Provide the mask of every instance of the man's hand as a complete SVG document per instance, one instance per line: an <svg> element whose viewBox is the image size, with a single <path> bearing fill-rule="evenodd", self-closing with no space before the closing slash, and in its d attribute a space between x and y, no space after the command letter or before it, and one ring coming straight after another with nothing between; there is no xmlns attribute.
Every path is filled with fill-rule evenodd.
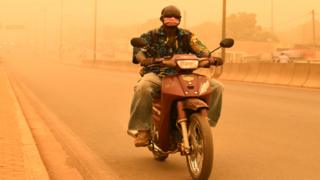
<svg viewBox="0 0 320 180"><path fill-rule="evenodd" d="M143 66L147 66L153 64L155 62L154 59L155 58L146 58L144 59L139 63Z"/></svg>
<svg viewBox="0 0 320 180"><path fill-rule="evenodd" d="M210 65L219 66L223 65L224 63L223 59L218 57L214 57L212 55L209 59Z"/></svg>

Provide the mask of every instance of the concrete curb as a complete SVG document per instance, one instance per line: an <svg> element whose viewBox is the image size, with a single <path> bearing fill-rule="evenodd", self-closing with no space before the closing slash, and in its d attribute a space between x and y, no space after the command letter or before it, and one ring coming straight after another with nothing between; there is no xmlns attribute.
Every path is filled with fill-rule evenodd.
<svg viewBox="0 0 320 180"><path fill-rule="evenodd" d="M15 91L18 95L20 101L22 102L26 117L34 135L44 161L49 173L51 179L102 179L120 179L115 173L86 146L78 137L51 112L37 98L23 83L18 83L12 79Z"/></svg>
<svg viewBox="0 0 320 180"><path fill-rule="evenodd" d="M320 79L319 81L320 73L320 64L300 63L285 63L287 64L273 63L253 62L251 63L226 63L224 66L226 67L220 79L224 80L243 81L247 82L269 84L276 85L280 85L293 87L314 88L320 88Z"/></svg>
<svg viewBox="0 0 320 180"><path fill-rule="evenodd" d="M13 91L12 86L9 81L8 76L3 67L0 66L0 72L2 71L6 79L6 86L9 92L10 98L14 100L14 105L16 117L16 119L18 123L18 128L20 133L21 141L21 147L23 154L25 173L26 179L35 180L44 180L49 179L49 176L45 166L40 156L39 150L37 148L36 143L33 137L30 129L27 123L21 108L16 97L14 92Z"/></svg>

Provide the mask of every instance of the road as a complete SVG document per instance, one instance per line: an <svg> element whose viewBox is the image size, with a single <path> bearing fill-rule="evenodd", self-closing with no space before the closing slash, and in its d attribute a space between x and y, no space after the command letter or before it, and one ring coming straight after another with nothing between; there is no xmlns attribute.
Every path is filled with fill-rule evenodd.
<svg viewBox="0 0 320 180"><path fill-rule="evenodd" d="M223 110L219 125L213 131L214 136L215 154L213 172L210 179L221 180L315 180L320 179L320 113L319 109L320 101L320 90L271 86L255 84L249 84L234 82L224 82L225 88ZM27 85L41 101L66 124L107 164L123 179L189 179L185 159L178 154L170 156L166 162L158 162L153 160L150 152L144 148L135 148L131 137L127 136L126 132L133 87L139 77L137 73L85 68L61 64L44 60L29 61L20 59L12 59L6 62L11 75L15 76L17 80Z"/></svg>

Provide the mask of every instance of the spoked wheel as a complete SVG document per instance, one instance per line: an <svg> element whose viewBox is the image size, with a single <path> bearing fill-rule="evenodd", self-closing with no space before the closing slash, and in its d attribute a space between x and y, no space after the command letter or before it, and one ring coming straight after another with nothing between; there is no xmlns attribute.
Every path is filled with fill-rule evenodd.
<svg viewBox="0 0 320 180"><path fill-rule="evenodd" d="M190 154L186 156L188 165L189 172L193 179L199 180L203 180L208 179L211 173L213 161L213 144L212 135L208 121L206 116L196 113L191 115L190 119L190 123L188 133L191 150Z"/></svg>

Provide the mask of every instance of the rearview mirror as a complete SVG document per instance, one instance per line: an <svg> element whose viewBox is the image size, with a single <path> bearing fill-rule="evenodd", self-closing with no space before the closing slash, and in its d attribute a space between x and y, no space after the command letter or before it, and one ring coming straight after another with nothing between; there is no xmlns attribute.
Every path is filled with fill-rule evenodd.
<svg viewBox="0 0 320 180"><path fill-rule="evenodd" d="M233 46L234 44L234 40L230 38L225 38L227 39L223 39L220 43L220 46L224 48L229 48Z"/></svg>
<svg viewBox="0 0 320 180"><path fill-rule="evenodd" d="M147 42L142 38L132 38L130 42L132 46L140 48L142 48L146 46L147 46Z"/></svg>

